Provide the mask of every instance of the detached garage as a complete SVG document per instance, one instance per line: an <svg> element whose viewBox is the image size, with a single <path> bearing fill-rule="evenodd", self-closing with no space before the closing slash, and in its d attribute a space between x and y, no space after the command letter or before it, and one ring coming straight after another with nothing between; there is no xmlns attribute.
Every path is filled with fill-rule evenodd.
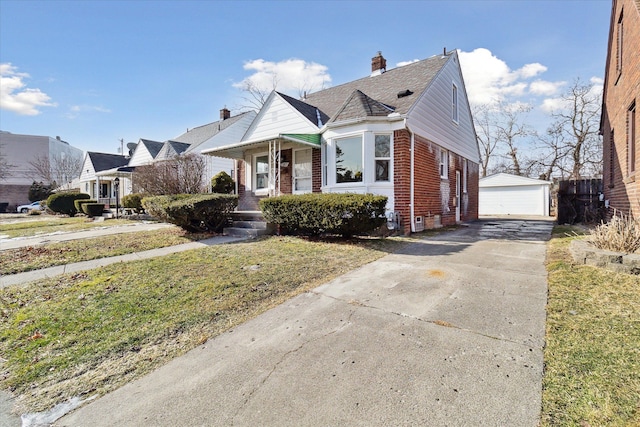
<svg viewBox="0 0 640 427"><path fill-rule="evenodd" d="M536 215L549 216L549 211L551 182L502 173L479 179L479 215Z"/></svg>

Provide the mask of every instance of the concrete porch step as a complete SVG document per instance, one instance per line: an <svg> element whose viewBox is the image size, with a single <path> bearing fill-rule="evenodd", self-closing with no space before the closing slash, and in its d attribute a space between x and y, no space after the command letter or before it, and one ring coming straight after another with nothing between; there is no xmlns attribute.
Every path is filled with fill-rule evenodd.
<svg viewBox="0 0 640 427"><path fill-rule="evenodd" d="M265 221L260 211L237 211L232 214L232 227L224 227L223 232L225 235L238 237L256 237L261 235L272 234L275 232L275 227Z"/></svg>

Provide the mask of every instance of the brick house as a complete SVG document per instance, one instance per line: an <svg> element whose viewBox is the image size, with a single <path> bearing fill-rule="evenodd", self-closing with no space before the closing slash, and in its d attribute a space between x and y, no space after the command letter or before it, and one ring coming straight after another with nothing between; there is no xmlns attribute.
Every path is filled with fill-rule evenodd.
<svg viewBox="0 0 640 427"><path fill-rule="evenodd" d="M244 136L231 144L202 151L206 154L238 160L237 176L240 210L257 210L259 198L285 194L312 192L343 192L380 194L388 197L387 212L390 218L398 219L404 233L476 219L478 214L479 151L457 52L451 51L387 71L385 58L380 53L372 59L370 76L310 94L299 100L274 91L269 96Z"/></svg>
<svg viewBox="0 0 640 427"><path fill-rule="evenodd" d="M603 175L605 199L610 207L640 219L640 177L637 173L640 165L640 143L638 139L636 106L640 95L640 0L613 0L611 15L600 131L603 137Z"/></svg>

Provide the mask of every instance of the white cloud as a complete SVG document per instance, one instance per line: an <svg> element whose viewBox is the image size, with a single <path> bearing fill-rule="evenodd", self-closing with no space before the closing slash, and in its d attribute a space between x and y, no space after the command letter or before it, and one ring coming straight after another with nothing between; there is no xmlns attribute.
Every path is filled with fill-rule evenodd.
<svg viewBox="0 0 640 427"><path fill-rule="evenodd" d="M38 107L55 106L58 104L50 102L51 98L39 89L35 89L27 88L24 80L30 77L29 74L18 72L16 67L9 63L0 64L0 109L11 111L21 115L37 115L41 113Z"/></svg>
<svg viewBox="0 0 640 427"><path fill-rule="evenodd" d="M401 67L407 65L409 65L413 63L421 61L418 59L413 59L415 60L403 61L402 61L396 64L397 67Z"/></svg>
<svg viewBox="0 0 640 427"><path fill-rule="evenodd" d="M112 111L101 106L83 105L75 105L71 106L69 111L66 115L67 118L74 119L78 117L80 113L90 112L109 113Z"/></svg>
<svg viewBox="0 0 640 427"><path fill-rule="evenodd" d="M516 70L516 73L523 78L530 78L547 71L547 67L541 64L537 63L530 63L532 64L527 64L518 70Z"/></svg>
<svg viewBox="0 0 640 427"><path fill-rule="evenodd" d="M252 60L245 63L243 67L246 70L253 71L253 74L238 83L232 85L237 88L243 89L249 84L261 91L269 91L275 88L279 91L284 92L299 91L303 90L310 92L319 90L329 85L331 81L331 76L327 73L328 67L314 62L307 62L300 59L293 58L278 62L267 61L263 59Z"/></svg>
<svg viewBox="0 0 640 427"><path fill-rule="evenodd" d="M551 96L557 93L560 88L567 83L563 81L556 82L552 82L543 80L534 80L530 85L530 92L535 95Z"/></svg>
<svg viewBox="0 0 640 427"><path fill-rule="evenodd" d="M514 98L522 97L529 94L536 95L552 94L551 89L555 85L556 89L565 82L544 82L539 79L530 83L528 80L547 71L547 67L539 63L526 64L519 69L511 69L506 62L494 55L489 49L479 48L469 52L459 51L460 62L470 103L474 105L483 104L494 104L498 102L514 102Z"/></svg>

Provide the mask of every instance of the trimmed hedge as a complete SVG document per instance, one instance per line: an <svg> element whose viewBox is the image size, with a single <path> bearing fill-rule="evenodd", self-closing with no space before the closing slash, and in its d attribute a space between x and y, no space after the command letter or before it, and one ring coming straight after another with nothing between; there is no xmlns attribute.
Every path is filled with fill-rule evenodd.
<svg viewBox="0 0 640 427"><path fill-rule="evenodd" d="M217 232L230 222L231 214L237 206L238 200L237 195L217 194L179 194L173 195L146 197L142 199L142 205L149 214L165 222L173 223L190 232L212 231Z"/></svg>
<svg viewBox="0 0 640 427"><path fill-rule="evenodd" d="M74 204L74 200L87 199L91 199L89 194L73 192L63 192L61 193L55 193L48 197L46 204L48 208L54 212L68 215L72 217L78 212Z"/></svg>
<svg viewBox="0 0 640 427"><path fill-rule="evenodd" d="M335 193L312 193L301 195L286 195L260 200L260 207L266 220L279 226L281 232L286 234L317 235L324 233L333 234L339 234L345 237L371 232L386 223L385 210L388 197L369 194Z"/></svg>
<svg viewBox="0 0 640 427"><path fill-rule="evenodd" d="M75 208L78 213L85 213L83 208L82 205L88 203L97 203L97 200L91 199L76 199L75 201L74 199L74 204Z"/></svg>
<svg viewBox="0 0 640 427"><path fill-rule="evenodd" d="M132 209L137 213L141 213L144 209L142 205L142 199L146 196L142 193L134 193L123 196L121 201L122 207Z"/></svg>
<svg viewBox="0 0 640 427"><path fill-rule="evenodd" d="M105 203L97 203L93 202L95 203L85 203L81 204L83 212L88 216L91 217L102 216L105 207Z"/></svg>

